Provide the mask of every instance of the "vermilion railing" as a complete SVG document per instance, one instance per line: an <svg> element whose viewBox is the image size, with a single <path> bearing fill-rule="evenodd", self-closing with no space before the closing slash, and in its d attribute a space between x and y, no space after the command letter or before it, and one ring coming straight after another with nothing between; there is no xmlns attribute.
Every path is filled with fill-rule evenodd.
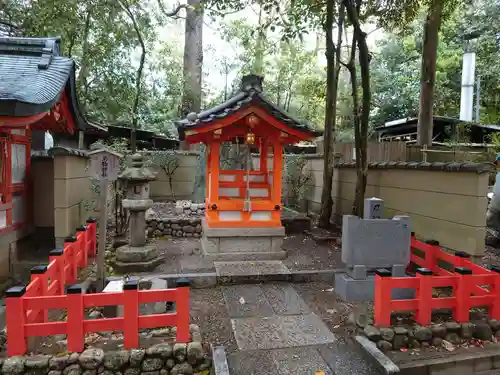
<svg viewBox="0 0 500 375"><path fill-rule="evenodd" d="M128 349L139 347L139 329L163 326L177 326L176 342L188 342L190 338L189 329L189 288L185 287L173 289L157 290L138 290L138 280L128 280L124 285L123 292L90 294L82 294L82 288L79 284L68 287L66 295L41 296L27 296L27 287L15 287L10 289L6 298L7 314L8 356L24 355L27 349L26 338L34 336L47 336L59 334L67 334L67 344L69 352L83 352L85 333L121 330L124 335L124 347ZM124 317L85 320L84 309L89 307L123 305ZM176 301L176 312L143 316L139 316L139 305L160 301ZM67 309L67 321L48 322L45 314L48 309Z"/></svg>
<svg viewBox="0 0 500 375"><path fill-rule="evenodd" d="M6 293L6 319L8 356L24 355L27 349L27 338L35 336L47 336L59 334L67 334L68 352L81 352L84 347L84 337L86 333L95 332L120 330L124 332L124 346L129 349L138 347L139 329L163 326L177 326L176 341L181 342L189 342L189 287L183 287L174 289L138 291L138 280L129 280L124 284L123 291L114 293L82 294L82 287L78 284L67 287L65 292L65 285L77 283L78 270L87 267L89 257L96 256L96 224L94 219L88 219L87 226L77 227L76 236L65 238L64 248L51 251L48 266L35 266L31 271L31 282L26 286L11 287ZM124 305L124 317L87 320L84 319L84 309L90 307ZM176 313L143 316L139 316L139 304L167 301L176 302ZM48 322L48 309L67 309L67 321Z"/></svg>
<svg viewBox="0 0 500 375"><path fill-rule="evenodd" d="M376 271L375 282L374 321L376 326L390 326L391 311L415 311L415 321L423 326L431 323L431 314L433 309L448 308L452 310L453 318L458 322L468 322L471 308L484 306L488 307L489 316L493 319L500 319L500 267L494 266L487 269L471 262L467 253L457 251L453 255L443 251L437 241L418 241L412 233L411 244L412 251L411 262L418 266L416 277L392 277L391 271L383 269ZM392 292L393 288L406 288L415 289L415 298L404 300L392 300ZM448 297L433 297L433 288L441 288L444 287L452 287L452 295Z"/></svg>

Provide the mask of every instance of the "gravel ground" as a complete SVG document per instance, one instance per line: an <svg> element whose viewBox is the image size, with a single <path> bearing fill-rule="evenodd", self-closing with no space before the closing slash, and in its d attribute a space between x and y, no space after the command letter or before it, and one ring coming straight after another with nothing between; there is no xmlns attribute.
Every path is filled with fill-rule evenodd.
<svg viewBox="0 0 500 375"><path fill-rule="evenodd" d="M337 335L338 339L342 342L348 342L350 337L355 333L355 328L352 322L352 317L353 313L368 311L372 311L373 307L372 303L368 302L357 302L351 303L344 301L337 296L332 285L325 283L306 283L304 284L294 284L295 289L313 311L322 319L331 331Z"/></svg>
<svg viewBox="0 0 500 375"><path fill-rule="evenodd" d="M219 345L223 345L228 353L233 352L237 350L237 345L233 333L228 313L226 307L222 291L219 286L214 288L200 289L191 289L190 301L191 323L199 325L202 335L203 340L210 343L215 346Z"/></svg>
<svg viewBox="0 0 500 375"><path fill-rule="evenodd" d="M287 258L282 262L291 270L303 270L326 269L339 268L342 266L341 259L341 251L339 247L331 243L322 242L318 243L309 236L301 234L288 236L284 239L283 247L287 252Z"/></svg>

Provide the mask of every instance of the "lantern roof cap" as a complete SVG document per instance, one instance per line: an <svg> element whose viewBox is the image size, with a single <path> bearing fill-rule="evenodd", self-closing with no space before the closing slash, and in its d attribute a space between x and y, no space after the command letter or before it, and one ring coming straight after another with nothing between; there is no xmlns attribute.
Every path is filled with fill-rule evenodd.
<svg viewBox="0 0 500 375"><path fill-rule="evenodd" d="M234 95L223 103L209 109L204 110L197 114L193 112L189 113L186 117L176 122L179 133L179 140L185 140L185 131L190 130L199 129L213 124L239 111L242 111L251 106L258 106L283 124L287 127L304 133L304 138L314 138L323 133L321 131L317 131L303 121L297 119L275 104L263 94L263 76L253 75L247 75L242 78L239 91Z"/></svg>

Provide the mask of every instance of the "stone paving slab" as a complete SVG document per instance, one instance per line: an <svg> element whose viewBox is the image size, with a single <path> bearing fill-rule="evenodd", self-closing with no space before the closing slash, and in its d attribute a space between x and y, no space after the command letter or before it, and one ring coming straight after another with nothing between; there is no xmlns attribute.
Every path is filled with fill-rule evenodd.
<svg viewBox="0 0 500 375"><path fill-rule="evenodd" d="M311 312L308 306L291 285L287 284L264 284L260 287L274 311L278 315L293 315L306 314Z"/></svg>
<svg viewBox="0 0 500 375"><path fill-rule="evenodd" d="M379 375L383 374L376 368L376 364L369 360L359 345L355 343L346 343L341 345L337 344L322 345L318 347L319 353L336 375Z"/></svg>
<svg viewBox="0 0 500 375"><path fill-rule="evenodd" d="M272 350L271 352L271 356L278 370L275 374L311 375L315 374L319 371L323 371L325 375L334 375L334 374L328 365L323 359L316 348L310 347L301 347L299 348Z"/></svg>
<svg viewBox="0 0 500 375"><path fill-rule="evenodd" d="M302 347L296 348L277 349L269 351L255 350L257 351L247 351L234 353L228 356L228 363L231 374L240 375L314 375L318 371L322 371L327 375L334 375L315 347Z"/></svg>
<svg viewBox="0 0 500 375"><path fill-rule="evenodd" d="M231 318L252 317L258 317L273 316L273 310L262 290L259 285L235 285L222 288L229 315Z"/></svg>
<svg viewBox="0 0 500 375"><path fill-rule="evenodd" d="M295 315L264 317L258 317L231 319L233 332L240 350L272 349L332 343L336 341L334 334L328 330L326 326L319 317L312 313L304 315Z"/></svg>
<svg viewBox="0 0 500 375"><path fill-rule="evenodd" d="M217 276L240 276L257 275L280 274L290 274L290 270L284 265L282 261L274 260L268 261L252 261L230 262L221 262L215 261L214 264Z"/></svg>

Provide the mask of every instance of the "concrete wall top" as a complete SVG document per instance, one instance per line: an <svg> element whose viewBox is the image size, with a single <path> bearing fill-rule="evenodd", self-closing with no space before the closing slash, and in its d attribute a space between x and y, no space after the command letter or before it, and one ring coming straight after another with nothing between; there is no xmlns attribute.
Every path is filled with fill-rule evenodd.
<svg viewBox="0 0 500 375"><path fill-rule="evenodd" d="M458 172L488 173L494 171L495 167L492 163L454 162L372 162L368 163L368 169L411 169L433 171ZM335 164L335 168L355 168L356 166L355 162L340 162Z"/></svg>

